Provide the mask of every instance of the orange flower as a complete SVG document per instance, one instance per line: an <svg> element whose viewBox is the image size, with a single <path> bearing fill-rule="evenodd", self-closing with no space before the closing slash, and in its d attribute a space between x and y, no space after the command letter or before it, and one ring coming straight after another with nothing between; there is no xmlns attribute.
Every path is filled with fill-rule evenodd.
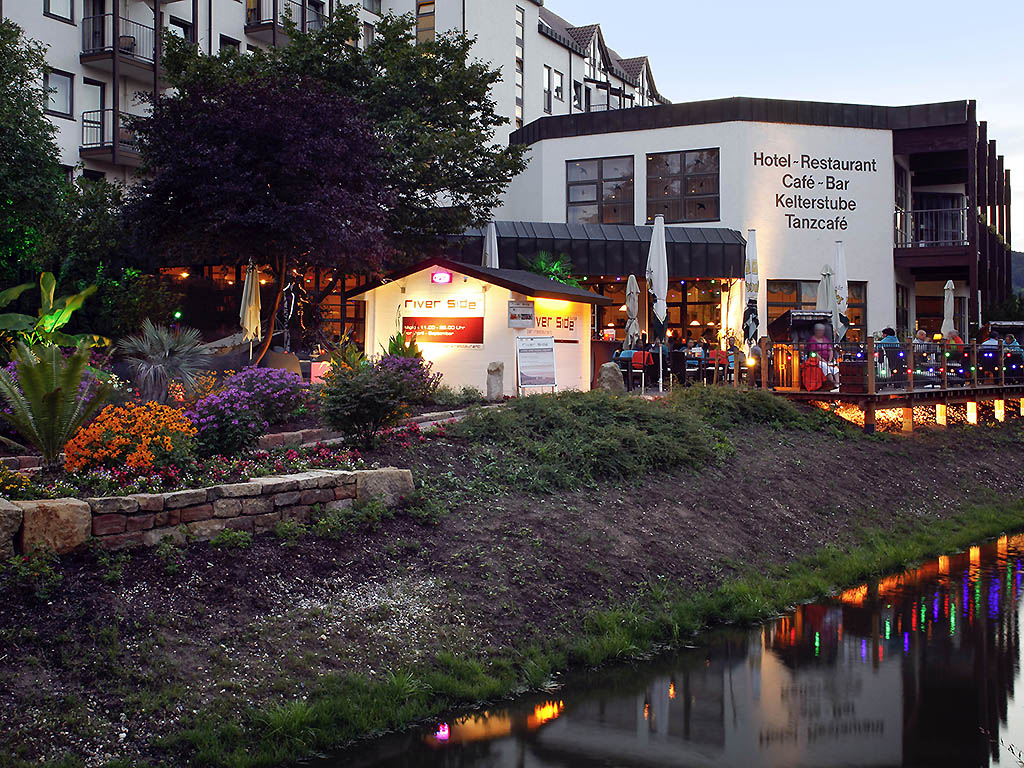
<svg viewBox="0 0 1024 768"><path fill-rule="evenodd" d="M91 423L80 429L65 448L65 469L74 472L102 466L115 467L127 465L131 469L152 469L156 463L164 464L169 460L178 461L187 457L191 450L191 443L196 431L181 409L151 402L139 405L107 406ZM155 447L160 455L153 454Z"/></svg>

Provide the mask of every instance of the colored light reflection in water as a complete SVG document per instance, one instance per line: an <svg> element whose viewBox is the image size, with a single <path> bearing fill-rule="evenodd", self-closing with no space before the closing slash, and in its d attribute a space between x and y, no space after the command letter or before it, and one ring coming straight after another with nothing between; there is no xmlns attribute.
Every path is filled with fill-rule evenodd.
<svg viewBox="0 0 1024 768"><path fill-rule="evenodd" d="M742 768L847 765L982 766L1017 765L1006 745L1024 744L1024 697L1012 698L1020 667L1018 605L1021 595L1024 537L1010 537L929 561L910 571L846 589L833 599L803 606L754 630L721 632L698 639L696 648L634 667L615 667L567 677L556 698L535 696L500 709L448 719L422 733L403 736L375 754L373 743L359 748L357 761L342 756L325 765L367 768L515 768L571 768L602 765L711 765Z"/></svg>

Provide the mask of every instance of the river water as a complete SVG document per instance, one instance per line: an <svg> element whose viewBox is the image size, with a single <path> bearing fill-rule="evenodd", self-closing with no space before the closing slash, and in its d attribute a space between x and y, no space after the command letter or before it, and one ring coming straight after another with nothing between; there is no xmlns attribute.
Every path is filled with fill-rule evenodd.
<svg viewBox="0 0 1024 768"><path fill-rule="evenodd" d="M937 559L911 571L852 588L833 599L807 605L751 631L719 632L702 637L699 646L638 666L611 668L571 677L554 693L527 697L506 706L436 722L424 730L386 737L349 751L322 765L358 768L546 768L586 766L707 766L744 768L814 766L1022 766L1015 749L1024 747L1024 703L1013 696L1020 671L1020 613L1024 537L1018 535Z"/></svg>

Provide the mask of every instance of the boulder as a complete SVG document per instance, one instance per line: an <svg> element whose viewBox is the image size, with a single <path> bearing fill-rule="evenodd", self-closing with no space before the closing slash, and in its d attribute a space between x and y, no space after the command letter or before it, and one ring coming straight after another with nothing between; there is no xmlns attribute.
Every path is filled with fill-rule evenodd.
<svg viewBox="0 0 1024 768"><path fill-rule="evenodd" d="M16 535L21 526L23 514L21 508L3 499L0 499L0 557L8 557L14 554L13 542Z"/></svg>
<svg viewBox="0 0 1024 768"><path fill-rule="evenodd" d="M389 507L397 505L401 499L413 493L414 487L412 474L410 470L391 467L373 470L356 471L357 485L356 498L362 502L377 499Z"/></svg>
<svg viewBox="0 0 1024 768"><path fill-rule="evenodd" d="M23 511L23 521L21 537L21 547L23 552L27 552L37 547L45 547L59 554L70 552L85 545L92 532L92 513L88 503L77 499L64 498L43 500L21 501L14 503Z"/></svg>
<svg viewBox="0 0 1024 768"><path fill-rule="evenodd" d="M492 362L488 364L487 373L486 396L488 400L493 401L501 400L504 395L503 377L504 373L504 362Z"/></svg>
<svg viewBox="0 0 1024 768"><path fill-rule="evenodd" d="M617 363L613 362L606 362L599 367L597 377L596 388L615 393L625 393L625 387L622 373Z"/></svg>

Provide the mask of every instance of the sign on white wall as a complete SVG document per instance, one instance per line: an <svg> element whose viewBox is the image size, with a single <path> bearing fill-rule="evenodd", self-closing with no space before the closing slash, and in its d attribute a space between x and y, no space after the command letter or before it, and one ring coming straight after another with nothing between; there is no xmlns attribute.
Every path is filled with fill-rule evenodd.
<svg viewBox="0 0 1024 768"><path fill-rule="evenodd" d="M535 303L531 301L508 301L508 327L512 329L521 329L534 328L536 320L535 315Z"/></svg>
<svg viewBox="0 0 1024 768"><path fill-rule="evenodd" d="M531 387L557 387L555 359L555 340L553 336L517 336L516 342L518 387L522 388Z"/></svg>
<svg viewBox="0 0 1024 768"><path fill-rule="evenodd" d="M403 334L415 336L418 342L452 344L484 344L484 293L478 292L451 294L430 292L426 294L408 294L402 298L401 312Z"/></svg>

